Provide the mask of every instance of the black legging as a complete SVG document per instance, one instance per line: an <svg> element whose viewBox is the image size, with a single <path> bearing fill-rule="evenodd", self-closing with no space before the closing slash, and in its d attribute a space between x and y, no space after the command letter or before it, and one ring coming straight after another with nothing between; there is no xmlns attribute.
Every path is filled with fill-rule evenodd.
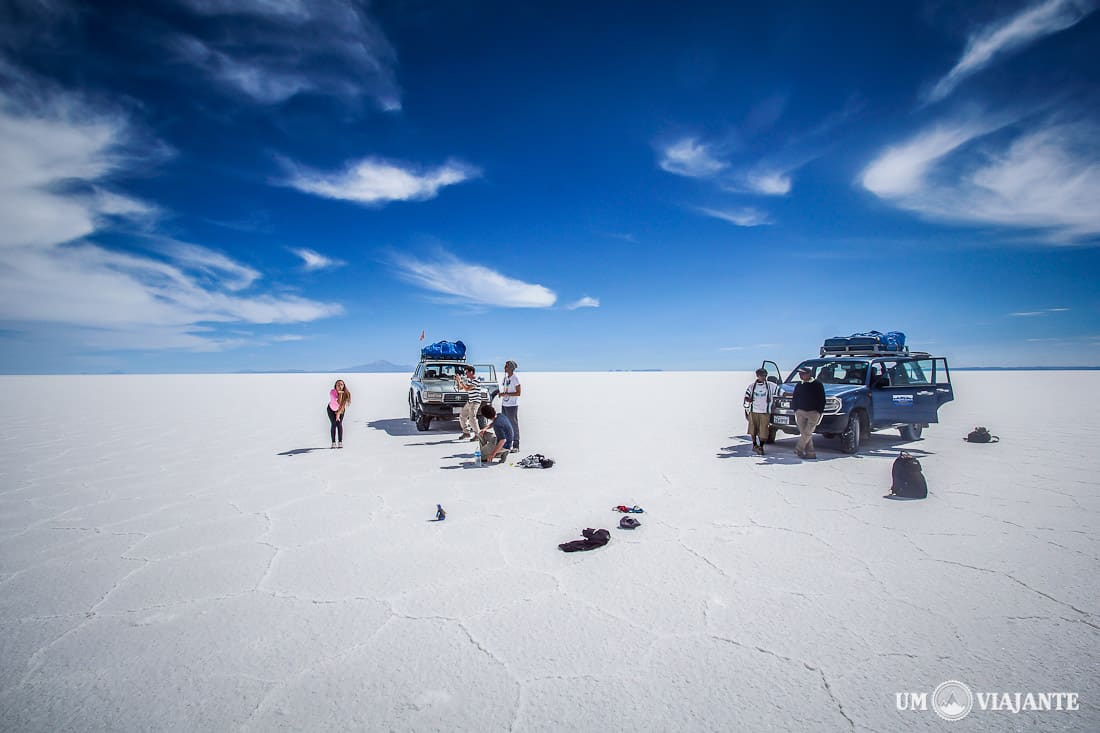
<svg viewBox="0 0 1100 733"><path fill-rule="evenodd" d="M328 405L326 408L331 425L331 438L332 442L342 442L343 428L342 420L344 419L342 415L338 417L336 412Z"/></svg>

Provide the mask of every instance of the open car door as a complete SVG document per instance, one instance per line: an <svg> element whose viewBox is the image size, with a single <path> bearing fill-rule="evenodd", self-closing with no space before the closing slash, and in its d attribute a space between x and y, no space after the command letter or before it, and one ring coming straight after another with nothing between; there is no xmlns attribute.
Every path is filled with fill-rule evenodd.
<svg viewBox="0 0 1100 733"><path fill-rule="evenodd" d="M777 385L777 386L782 383L782 374L776 362L766 360L761 363L761 368L765 369L768 373L767 380Z"/></svg>
<svg viewBox="0 0 1100 733"><path fill-rule="evenodd" d="M879 425L898 424L920 425L938 422L937 410L941 402L934 375L933 359L902 360L888 365L887 374L890 382L872 390L875 423Z"/></svg>

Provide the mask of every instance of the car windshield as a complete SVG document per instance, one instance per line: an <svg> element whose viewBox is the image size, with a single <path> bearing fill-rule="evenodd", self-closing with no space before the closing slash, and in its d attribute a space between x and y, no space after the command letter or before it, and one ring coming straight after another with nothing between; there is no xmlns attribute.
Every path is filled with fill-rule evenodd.
<svg viewBox="0 0 1100 733"><path fill-rule="evenodd" d="M799 365L789 376L787 382L799 382L798 369L809 368L813 371L815 379L823 383L847 384L860 385L864 384L868 365L867 361L835 360L809 360Z"/></svg>
<svg viewBox="0 0 1100 733"><path fill-rule="evenodd" d="M453 379L455 373L461 370L461 374L465 375L465 365L455 364L433 364L425 364L423 375L423 379Z"/></svg>

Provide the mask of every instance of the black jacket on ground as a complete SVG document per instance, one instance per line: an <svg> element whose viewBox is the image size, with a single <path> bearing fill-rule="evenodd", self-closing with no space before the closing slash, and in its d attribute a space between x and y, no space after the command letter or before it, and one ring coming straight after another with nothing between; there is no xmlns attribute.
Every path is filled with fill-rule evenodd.
<svg viewBox="0 0 1100 733"><path fill-rule="evenodd" d="M795 387L792 402L792 409L823 413L825 408L826 397L824 385L815 379L809 382L799 382Z"/></svg>
<svg viewBox="0 0 1100 733"><path fill-rule="evenodd" d="M586 539L559 544L559 549L565 552L587 551L601 547L607 544L610 539L610 532L606 529L597 529L587 528L582 531L582 534Z"/></svg>

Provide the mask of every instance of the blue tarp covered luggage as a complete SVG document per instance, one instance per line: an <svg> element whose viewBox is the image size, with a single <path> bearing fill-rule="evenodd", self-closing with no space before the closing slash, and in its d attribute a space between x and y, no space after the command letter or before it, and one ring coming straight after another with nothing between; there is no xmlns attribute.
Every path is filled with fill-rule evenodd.
<svg viewBox="0 0 1100 733"><path fill-rule="evenodd" d="M440 341L422 348L422 358L459 359L464 359L466 354L466 345L461 341L450 342L448 341Z"/></svg>
<svg viewBox="0 0 1100 733"><path fill-rule="evenodd" d="M846 337L835 337L826 339L823 348L828 351L887 351L896 352L905 350L905 333L897 331L892 331L884 333L876 331L870 331L853 334Z"/></svg>

